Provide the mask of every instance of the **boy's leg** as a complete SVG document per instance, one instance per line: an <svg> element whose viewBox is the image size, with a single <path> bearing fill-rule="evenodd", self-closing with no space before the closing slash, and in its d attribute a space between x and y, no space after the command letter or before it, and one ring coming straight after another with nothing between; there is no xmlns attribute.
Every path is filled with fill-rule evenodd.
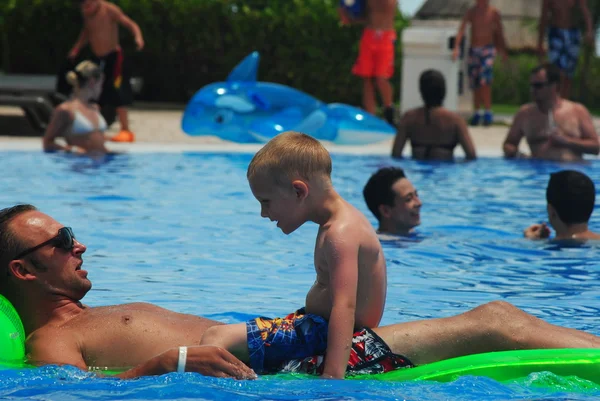
<svg viewBox="0 0 600 401"><path fill-rule="evenodd" d="M129 130L128 112L126 106L120 106L116 108L116 109L120 124L121 128L120 132L116 135L111 138L111 141L116 142L134 142L135 138L134 134Z"/></svg>
<svg viewBox="0 0 600 401"><path fill-rule="evenodd" d="M600 337L576 330L550 324L527 313L506 302L496 301L478 307L465 313L452 317L403 323L373 329L387 344L393 352L404 356L417 365L421 365L447 359L466 355L496 351L530 349L563 348L600 348Z"/></svg>
<svg viewBox="0 0 600 401"><path fill-rule="evenodd" d="M569 99L570 97L572 84L571 80L565 73L561 74L560 93L561 97L565 99Z"/></svg>
<svg viewBox="0 0 600 401"><path fill-rule="evenodd" d="M391 125L395 125L394 118L393 95L393 87L388 79L384 77L377 77L376 80L377 87L384 107L384 117L387 122Z"/></svg>
<svg viewBox="0 0 600 401"><path fill-rule="evenodd" d="M391 125L395 125L394 119L395 115L393 103L393 87L389 79L394 75L395 55L395 44L397 37L395 30L390 30L379 32L376 35L373 52L373 60L374 66L373 70L379 94L382 102L384 118Z"/></svg>
<svg viewBox="0 0 600 401"><path fill-rule="evenodd" d="M223 325L213 326L208 328L203 335L200 345L212 345L221 347L227 350L233 354L244 363L249 363L249 357L247 341L247 332L246 323L239 323L237 324Z"/></svg>

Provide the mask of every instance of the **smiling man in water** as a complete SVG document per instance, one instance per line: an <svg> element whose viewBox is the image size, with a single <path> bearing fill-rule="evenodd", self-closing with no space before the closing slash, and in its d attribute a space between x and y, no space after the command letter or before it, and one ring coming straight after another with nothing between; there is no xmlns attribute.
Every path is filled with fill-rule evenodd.
<svg viewBox="0 0 600 401"><path fill-rule="evenodd" d="M26 335L26 350L29 362L38 365L50 364L71 365L87 370L91 367L130 367L116 377L125 378L188 371L219 377L254 378L254 373L230 353L219 347L198 345L207 328L221 323L198 316L178 313L147 303L134 303L90 308L80 302L92 286L87 273L82 267L86 246L76 240L71 230L30 205L17 205L0 211L0 293L11 301L22 319ZM600 348L600 338L584 332L549 324L505 302L495 301L456 316L395 324L373 329L387 352L404 355L412 365L420 365L463 355L504 350L554 348Z"/></svg>

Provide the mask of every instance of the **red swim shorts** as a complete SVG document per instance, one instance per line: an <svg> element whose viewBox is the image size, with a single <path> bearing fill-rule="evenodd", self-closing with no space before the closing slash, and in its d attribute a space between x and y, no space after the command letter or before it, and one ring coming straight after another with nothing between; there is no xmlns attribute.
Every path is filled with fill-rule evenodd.
<svg viewBox="0 0 600 401"><path fill-rule="evenodd" d="M365 28L362 35L359 46L359 55L352 69L352 74L365 78L379 77L388 78L392 77L394 72L395 44L397 37L395 30L374 30L369 28Z"/></svg>

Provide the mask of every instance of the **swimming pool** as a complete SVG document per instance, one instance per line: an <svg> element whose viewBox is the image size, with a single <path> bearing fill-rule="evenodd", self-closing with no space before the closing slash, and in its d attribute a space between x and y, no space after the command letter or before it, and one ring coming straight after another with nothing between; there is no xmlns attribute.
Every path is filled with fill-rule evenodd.
<svg viewBox="0 0 600 401"><path fill-rule="evenodd" d="M300 306L314 278L312 256L317 226L308 224L286 238L274 224L259 216L259 206L246 183L245 172L252 155L198 152L125 154L100 162L74 157L26 152L0 152L4 173L0 194L2 208L18 202L32 203L73 229L80 240L89 246L83 262L95 287L84 300L90 306L146 300L181 312L199 314L226 322L239 322L259 314L271 316L286 314ZM402 166L417 188L424 203L419 234L414 240L384 240L389 280L388 300L382 324L454 315L491 300L504 299L552 323L600 334L598 299L600 295L600 247L591 245L571 249L522 239L522 230L529 224L545 220L545 188L549 173L564 168L579 169L599 183L600 163L568 165L484 158L472 163L457 164L396 161L384 156L357 156L334 154L333 182L339 192L374 221L362 200L362 187L372 172L384 165ZM172 399L371 400L422 399L511 400L553 398L586 399L591 395L600 396L600 388L581 382L579 394L560 392L561 378L538 374L508 385L484 378L465 377L453 383L398 383L335 381L284 381L262 380L247 382L209 378L194 374L173 374L130 381L99 379L73 368L52 366L29 371L0 371L0 398L14 399L89 400L128 399ZM557 382L556 392L539 385L548 381ZM598 215L590 228L600 231Z"/></svg>

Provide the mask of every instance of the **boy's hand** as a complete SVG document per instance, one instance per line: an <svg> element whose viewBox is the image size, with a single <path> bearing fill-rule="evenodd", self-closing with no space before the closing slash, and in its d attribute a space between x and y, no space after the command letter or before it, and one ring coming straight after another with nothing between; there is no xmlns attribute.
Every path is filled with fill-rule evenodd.
<svg viewBox="0 0 600 401"><path fill-rule="evenodd" d="M140 37L135 38L136 47L138 51L142 50L143 49L145 44L143 39L140 35Z"/></svg>
<svg viewBox="0 0 600 401"><path fill-rule="evenodd" d="M456 47L453 49L452 60L455 61L458 59L459 51L458 47Z"/></svg>
<svg viewBox="0 0 600 401"><path fill-rule="evenodd" d="M342 7L338 7L338 13L341 23L341 25L345 26L346 25L350 25L351 21L346 12Z"/></svg>
<svg viewBox="0 0 600 401"><path fill-rule="evenodd" d="M546 223L542 223L540 224L534 224L524 230L524 236L529 239L547 239L550 235L550 230Z"/></svg>
<svg viewBox="0 0 600 401"><path fill-rule="evenodd" d="M72 49L69 53L67 57L71 60L75 59L78 55L79 51L78 49Z"/></svg>

